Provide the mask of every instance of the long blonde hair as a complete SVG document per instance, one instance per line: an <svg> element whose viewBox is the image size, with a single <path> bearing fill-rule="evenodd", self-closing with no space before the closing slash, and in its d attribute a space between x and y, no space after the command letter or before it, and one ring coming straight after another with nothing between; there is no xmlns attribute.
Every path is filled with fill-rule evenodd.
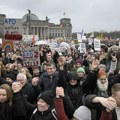
<svg viewBox="0 0 120 120"><path fill-rule="evenodd" d="M22 69L24 69L26 73L26 77L31 78L32 78L32 75L31 75L29 70L25 67L21 68ZM20 71L21 71L22 70L20 70Z"/></svg>

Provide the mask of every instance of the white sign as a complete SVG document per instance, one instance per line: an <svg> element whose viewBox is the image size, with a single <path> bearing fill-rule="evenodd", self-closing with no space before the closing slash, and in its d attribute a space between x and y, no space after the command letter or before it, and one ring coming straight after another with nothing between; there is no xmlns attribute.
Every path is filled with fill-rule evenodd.
<svg viewBox="0 0 120 120"><path fill-rule="evenodd" d="M58 44L55 42L50 43L48 44L50 48L54 48L58 47Z"/></svg>
<svg viewBox="0 0 120 120"><path fill-rule="evenodd" d="M93 41L93 39L91 38L88 39L88 44L91 45L92 45Z"/></svg>
<svg viewBox="0 0 120 120"><path fill-rule="evenodd" d="M30 47L22 50L24 51L20 52L22 53L23 64L25 67L29 67L40 66L40 60L39 51L39 47L33 47L35 46L31 47L33 46Z"/></svg>
<svg viewBox="0 0 120 120"><path fill-rule="evenodd" d="M81 35L80 33L77 33L77 38L78 42L82 42Z"/></svg>
<svg viewBox="0 0 120 120"><path fill-rule="evenodd" d="M86 53L86 44L84 43L80 43L80 45L78 49L80 52L81 53Z"/></svg>
<svg viewBox="0 0 120 120"><path fill-rule="evenodd" d="M101 45L100 40L95 38L94 41L94 50L97 51L101 51Z"/></svg>
<svg viewBox="0 0 120 120"><path fill-rule="evenodd" d="M6 18L4 22L4 34L21 34L22 36L22 19L18 19Z"/></svg>

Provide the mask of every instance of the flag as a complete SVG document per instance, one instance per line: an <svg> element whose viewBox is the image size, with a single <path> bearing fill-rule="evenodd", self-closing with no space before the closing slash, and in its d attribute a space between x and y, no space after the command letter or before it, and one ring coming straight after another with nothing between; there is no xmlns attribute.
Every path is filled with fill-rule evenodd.
<svg viewBox="0 0 120 120"><path fill-rule="evenodd" d="M94 32L92 32L90 36L90 38L94 38Z"/></svg>
<svg viewBox="0 0 120 120"><path fill-rule="evenodd" d="M65 12L63 14L65 17Z"/></svg>
<svg viewBox="0 0 120 120"><path fill-rule="evenodd" d="M81 34L81 40L82 38L82 37L84 34L83 28Z"/></svg>
<svg viewBox="0 0 120 120"><path fill-rule="evenodd" d="M103 34L101 34L96 37L96 38L102 40L103 38Z"/></svg>

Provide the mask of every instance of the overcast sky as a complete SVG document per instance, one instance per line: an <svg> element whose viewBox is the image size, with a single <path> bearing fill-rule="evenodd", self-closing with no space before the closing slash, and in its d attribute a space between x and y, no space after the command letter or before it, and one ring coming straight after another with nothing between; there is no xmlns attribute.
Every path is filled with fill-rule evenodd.
<svg viewBox="0 0 120 120"><path fill-rule="evenodd" d="M120 30L120 0L2 0L2 1L0 4L0 14L6 14L6 17L9 18L21 18L27 13L28 13L27 9L30 9L32 13L36 14L39 18L40 20L44 20L47 15L49 19L50 17L50 22L55 22L53 23L59 24L59 20L64 17L69 18L71 18L71 22L73 27L73 32L81 32L83 28L84 32L101 31L101 30L108 31ZM65 13L65 15L62 14Z"/></svg>

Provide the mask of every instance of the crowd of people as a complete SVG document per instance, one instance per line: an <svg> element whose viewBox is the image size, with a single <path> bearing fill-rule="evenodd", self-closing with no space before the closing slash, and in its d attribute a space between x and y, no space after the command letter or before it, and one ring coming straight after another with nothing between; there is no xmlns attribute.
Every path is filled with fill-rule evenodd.
<svg viewBox="0 0 120 120"><path fill-rule="evenodd" d="M0 54L0 120L120 120L120 48L115 45L109 48L105 46L101 47L101 51L99 52L94 51L92 47L89 46L86 53L82 53L76 48L65 49L61 52L51 49L47 46L42 45L39 49L40 58L40 66L36 66L28 67L24 66L23 61L19 47L19 46L14 50L8 53L1 49Z"/></svg>

